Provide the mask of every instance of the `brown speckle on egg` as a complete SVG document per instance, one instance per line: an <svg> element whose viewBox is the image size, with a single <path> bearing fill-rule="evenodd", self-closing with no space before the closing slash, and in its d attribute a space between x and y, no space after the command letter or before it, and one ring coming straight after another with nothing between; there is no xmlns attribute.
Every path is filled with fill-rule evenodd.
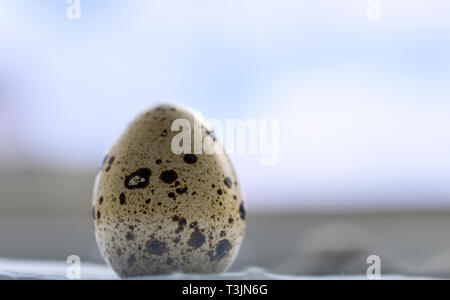
<svg viewBox="0 0 450 300"><path fill-rule="evenodd" d="M224 184L229 188L232 188L232 181L230 177L226 177L224 180Z"/></svg>
<svg viewBox="0 0 450 300"><path fill-rule="evenodd" d="M122 205L126 204L126 197L124 193L120 194L119 200L120 198L120 204Z"/></svg>
<svg viewBox="0 0 450 300"><path fill-rule="evenodd" d="M137 260L135 256L136 255L131 255L128 259L128 266L130 266L130 267L135 264Z"/></svg>
<svg viewBox="0 0 450 300"><path fill-rule="evenodd" d="M129 241L134 240L134 235L130 232L129 231L126 235L126 240Z"/></svg>
<svg viewBox="0 0 450 300"><path fill-rule="evenodd" d="M205 242L205 236L196 228L194 232L192 233L188 242L188 246L195 248L200 248Z"/></svg>
<svg viewBox="0 0 450 300"><path fill-rule="evenodd" d="M108 164L105 170L105 172L109 172L111 169L112 165L114 162L115 161L115 157L113 156L108 160ZM105 161L107 158L108 157L105 157Z"/></svg>
<svg viewBox="0 0 450 300"><path fill-rule="evenodd" d="M151 175L151 170L147 168L142 168L138 170L127 176L125 180L125 186L129 189L141 189L147 187L149 183L149 178Z"/></svg>
<svg viewBox="0 0 450 300"><path fill-rule="evenodd" d="M188 164L194 164L196 163L198 159L196 155L192 154L187 154L185 155L184 156L184 162Z"/></svg>
<svg viewBox="0 0 450 300"><path fill-rule="evenodd" d="M188 226L192 229L193 228L195 228L199 225L198 224L195 220L195 222L193 222Z"/></svg>
<svg viewBox="0 0 450 300"><path fill-rule="evenodd" d="M244 220L246 219L246 212L244 207L244 203L242 202L239 208L239 211L241 219Z"/></svg>
<svg viewBox="0 0 450 300"><path fill-rule="evenodd" d="M219 242L216 247L216 257L217 259L221 259L225 257L227 254L232 248L232 246L229 240L228 239L224 239Z"/></svg>
<svg viewBox="0 0 450 300"><path fill-rule="evenodd" d="M186 187L182 188L177 188L176 190L177 194L181 194L179 195L187 193L188 188Z"/></svg>
<svg viewBox="0 0 450 300"><path fill-rule="evenodd" d="M165 242L162 242L158 240L151 240L147 242L145 246L148 252L148 253L159 256L163 255L167 251Z"/></svg>
<svg viewBox="0 0 450 300"><path fill-rule="evenodd" d="M167 171L163 171L160 176L160 180L167 184L171 184L172 183L178 178L178 174L173 170L165 170Z"/></svg>

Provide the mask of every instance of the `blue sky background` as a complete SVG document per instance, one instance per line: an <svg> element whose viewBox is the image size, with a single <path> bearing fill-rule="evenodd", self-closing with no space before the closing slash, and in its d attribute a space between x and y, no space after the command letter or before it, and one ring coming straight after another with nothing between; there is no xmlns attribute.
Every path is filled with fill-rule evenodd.
<svg viewBox="0 0 450 300"><path fill-rule="evenodd" d="M360 207L387 207L450 208L450 3L442 0L423 1L381 0L381 20L368 20L366 1L300 0L154 1L82 0L82 20L67 21L65 1L3 0L0 6L0 166L10 166L34 161L67 169L92 169L97 165L107 147L130 120L140 111L155 103L169 101L187 105L201 111L206 118L281 118L281 160L276 166L262 167L255 156L232 156L250 203L261 206L293 205L306 209L326 206L337 209Z"/></svg>

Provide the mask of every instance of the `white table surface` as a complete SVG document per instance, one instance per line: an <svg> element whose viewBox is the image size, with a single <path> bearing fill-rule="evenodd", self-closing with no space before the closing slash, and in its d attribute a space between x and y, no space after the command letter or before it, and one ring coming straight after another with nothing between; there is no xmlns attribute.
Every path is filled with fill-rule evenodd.
<svg viewBox="0 0 450 300"><path fill-rule="evenodd" d="M67 270L70 265L62 262L52 261L22 260L0 259L0 280L23 280L27 279L32 280L67 280ZM367 278L363 276L344 276L340 275L332 276L319 276L315 277L309 276L296 276L276 274L268 272L261 268L254 267L250 267L240 272L233 272L220 274L206 275L175 274L164 276L158 276L136 279L161 280L167 279L170 280L184 280L188 279L195 280L366 280ZM117 280L119 279L108 266L89 263L81 265L81 279L88 280ZM386 280L394 280L407 279L411 280L422 279L430 279L428 278L421 278L389 275L380 278Z"/></svg>

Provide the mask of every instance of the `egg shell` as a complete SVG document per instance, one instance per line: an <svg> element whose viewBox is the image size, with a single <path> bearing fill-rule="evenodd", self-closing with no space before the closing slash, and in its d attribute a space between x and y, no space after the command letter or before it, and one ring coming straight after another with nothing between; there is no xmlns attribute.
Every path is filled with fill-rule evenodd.
<svg viewBox="0 0 450 300"><path fill-rule="evenodd" d="M238 180L227 154L175 154L171 147L173 137L180 133L171 131L173 121L179 119L188 120L191 125L193 137L195 124L202 124L200 130L202 138L211 142L217 149L222 147L206 124L189 110L173 105L160 105L142 113L128 127L111 148L104 160L95 183L93 198L92 216L94 220L96 241L104 258L120 277L131 277L166 274L172 272L195 273L214 273L226 271L237 255L243 239L246 225L244 203Z"/></svg>

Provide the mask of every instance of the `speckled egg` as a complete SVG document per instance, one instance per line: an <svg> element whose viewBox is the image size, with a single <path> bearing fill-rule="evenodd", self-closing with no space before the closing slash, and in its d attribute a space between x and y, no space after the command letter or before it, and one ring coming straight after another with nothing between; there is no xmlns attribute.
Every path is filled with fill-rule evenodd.
<svg viewBox="0 0 450 300"><path fill-rule="evenodd" d="M140 115L132 122L107 153L95 182L92 211L95 227L96 240L103 256L120 277L132 277L165 274L173 272L194 273L214 273L226 271L236 257L244 235L246 225L244 204L237 177L227 155L218 153L186 154L172 151L172 141L180 132L171 130L174 120L187 120L192 126L192 140L196 134L217 148L221 146L207 125L191 111L172 105L162 105L150 109ZM196 127L200 129L194 134Z"/></svg>

